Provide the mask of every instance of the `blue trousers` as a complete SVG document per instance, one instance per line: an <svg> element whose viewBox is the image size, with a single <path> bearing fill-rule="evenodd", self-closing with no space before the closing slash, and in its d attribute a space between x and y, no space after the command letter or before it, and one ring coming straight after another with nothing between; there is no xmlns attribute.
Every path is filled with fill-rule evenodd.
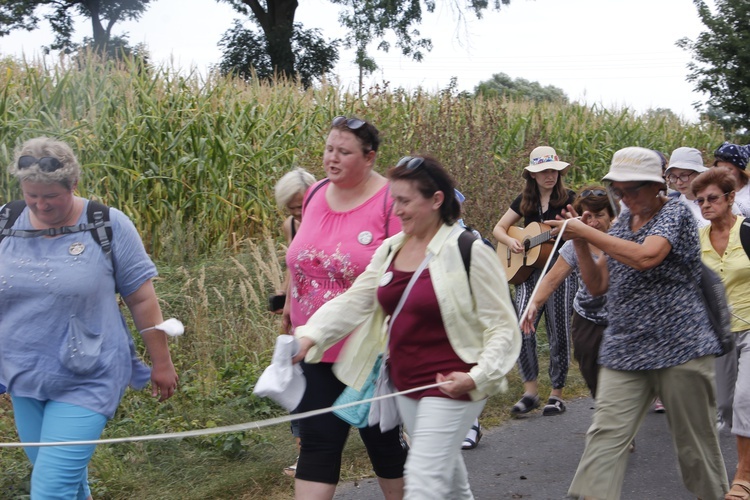
<svg viewBox="0 0 750 500"><path fill-rule="evenodd" d="M21 442L53 442L91 440L99 439L108 419L103 415L78 406L49 400L45 401L11 395L16 425ZM23 449L33 465L31 485L31 500L71 499L84 500L91 495L87 480L88 464L95 450L95 445L79 446L27 447Z"/></svg>

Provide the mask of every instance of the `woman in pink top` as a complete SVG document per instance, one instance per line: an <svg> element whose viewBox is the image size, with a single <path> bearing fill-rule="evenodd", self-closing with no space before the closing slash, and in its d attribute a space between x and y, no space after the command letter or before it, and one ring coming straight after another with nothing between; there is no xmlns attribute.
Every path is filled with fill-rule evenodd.
<svg viewBox="0 0 750 500"><path fill-rule="evenodd" d="M373 170L380 141L378 130L371 124L359 119L340 116L333 120L326 143L323 161L327 178L310 187L303 204L303 221L287 252L286 259L291 278L284 318L285 325L289 331L304 324L320 306L347 290L369 263L374 252L385 238L401 231L400 221L394 216L387 179ZM299 499L332 499L339 479L342 452L351 426L331 413L300 420L301 449L295 477L295 496ZM376 426L359 429L386 499L400 499L403 495L403 471L407 451L400 428L384 433ZM325 351L321 364L302 364L307 384L305 393L296 411L302 412L331 406L346 386L332 373L332 366L347 338Z"/></svg>

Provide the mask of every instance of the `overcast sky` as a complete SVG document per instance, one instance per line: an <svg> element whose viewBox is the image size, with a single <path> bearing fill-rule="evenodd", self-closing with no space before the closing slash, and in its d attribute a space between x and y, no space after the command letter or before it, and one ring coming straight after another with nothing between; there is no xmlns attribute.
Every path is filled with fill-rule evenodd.
<svg viewBox="0 0 750 500"><path fill-rule="evenodd" d="M452 0L439 0L437 13L426 15L420 31L432 40L435 48L419 63L399 56L394 48L390 53L373 52L381 69L368 79L369 84L388 81L392 87L443 89L455 76L460 90L472 91L477 84L498 72L562 88L571 99L612 107L629 106L641 112L651 108L668 108L689 119L697 118L691 103L704 100L685 79L690 55L674 45L682 37L695 38L703 29L692 0L514 0L498 12L486 12L480 21L470 14L462 24L450 7ZM227 4L209 0L155 0L139 22L123 23L117 33L129 32L131 44L145 42L155 60L186 70L193 67L203 70L221 59L217 42L238 16ZM324 38L332 39L344 35L337 22L339 8L326 0L301 0L295 19L307 28L322 28ZM14 34L0 39L0 54L38 56L42 45L49 44L53 37L47 24L35 32ZM335 71L343 85L356 90L358 74L352 53L342 52ZM89 24L79 23L78 38L91 34Z"/></svg>

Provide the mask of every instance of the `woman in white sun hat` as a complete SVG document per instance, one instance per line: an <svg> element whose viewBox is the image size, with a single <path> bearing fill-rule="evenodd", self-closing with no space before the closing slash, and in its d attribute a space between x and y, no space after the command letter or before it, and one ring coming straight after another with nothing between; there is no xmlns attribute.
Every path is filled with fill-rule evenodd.
<svg viewBox="0 0 750 500"><path fill-rule="evenodd" d="M654 151L631 146L615 152L609 172L603 180L610 182L610 194L628 207L607 234L586 225L591 213L583 212L581 220L570 219L564 233L573 240L578 256L582 279L593 296L607 294L609 321L600 350L600 368L595 414L587 435L585 449L569 491L570 496L603 499L619 499L629 454L628 448L657 393L670 411L666 413L685 487L700 499L721 499L728 490L727 475L718 440L714 380L714 357L722 350L713 332L698 290L692 283L700 278L700 250L696 220L685 204L661 195L664 188L659 157ZM591 256L588 243L604 251L604 257L595 262ZM554 227L561 227L564 221L545 221ZM674 321L674 311L679 311L680 321Z"/></svg>
<svg viewBox="0 0 750 500"><path fill-rule="evenodd" d="M536 320L533 331L524 335L518 365L524 384L524 395L511 409L512 415L525 414L539 406L538 385L539 366L537 352L536 327L542 312L545 316L550 350L549 374L552 388L551 394L543 411L543 415L559 415L565 411L562 392L566 382L570 356L569 339L570 325L573 309L573 302L577 289L576 276L568 276L539 310L540 315ZM569 163L561 161L553 147L539 146L531 152L529 165L525 167L522 175L526 181L523 193L518 196L494 228L493 234L500 244L504 245L512 252L521 254L524 250L522 243L508 234L509 228L522 220L525 227L534 222L540 223L546 219L555 219L575 198L575 192L564 187L563 177L570 167ZM541 269L535 269L523 283L516 285L515 302L517 316L522 314L541 275Z"/></svg>

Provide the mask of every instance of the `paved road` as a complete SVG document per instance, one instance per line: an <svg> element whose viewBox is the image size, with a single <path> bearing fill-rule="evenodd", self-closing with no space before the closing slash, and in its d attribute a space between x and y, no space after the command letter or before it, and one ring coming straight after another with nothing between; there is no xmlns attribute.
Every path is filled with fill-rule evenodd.
<svg viewBox="0 0 750 500"><path fill-rule="evenodd" d="M565 498L584 446L585 434L593 414L593 401L588 397L568 402L568 411L561 416L544 417L537 410L525 418L510 421L497 428L486 431L477 449L463 452L474 494L477 500L523 499L534 500ZM624 484L622 500L661 499L688 499L693 498L682 485L665 415L648 413L636 439L636 452L631 455ZM335 500L373 500L382 498L375 479L339 485ZM721 444L727 469L731 478L737 462L735 439L732 435L721 435Z"/></svg>

